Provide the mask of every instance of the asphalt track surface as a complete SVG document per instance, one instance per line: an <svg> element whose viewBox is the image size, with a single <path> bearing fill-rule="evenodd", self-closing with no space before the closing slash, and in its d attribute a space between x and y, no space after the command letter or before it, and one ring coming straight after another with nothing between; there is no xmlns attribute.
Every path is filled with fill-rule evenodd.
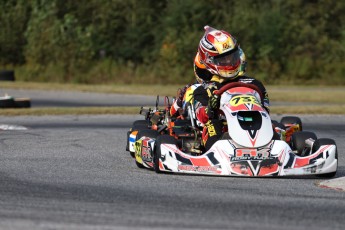
<svg viewBox="0 0 345 230"><path fill-rule="evenodd" d="M7 117L0 117L0 123L22 125L28 130L12 130L0 131L0 229L273 229L344 229L345 219L345 192L319 187L318 183L327 180L319 178L242 178L164 174L157 174L152 171L137 168L133 160L125 150L126 132L133 121L143 117L134 115L100 115L96 116L53 116L33 117L29 116ZM336 140L339 150L339 167L336 179L345 175L345 120L344 116L301 116L305 130L313 130L320 137L330 137Z"/></svg>
<svg viewBox="0 0 345 230"><path fill-rule="evenodd" d="M38 107L80 107L103 106L155 106L156 102L156 96L145 96L117 94L110 94L98 93L84 92L62 91L58 91L52 90L48 91L40 90L29 90L7 89L1 89L0 85L0 96L7 94L16 98L22 98L22 97L31 99L31 107L37 108ZM163 96L160 99L160 105L163 105Z"/></svg>
<svg viewBox="0 0 345 230"><path fill-rule="evenodd" d="M36 116L0 117L0 124L17 125L28 128L23 130L0 130L0 229L233 229L344 229L345 219L345 191L317 186L330 180L319 178L242 178L165 174L157 174L152 171L137 168L132 157L125 151L126 133L132 122L143 117L134 115L108 115L86 116ZM86 93L6 90L13 97L31 97L33 107L48 106L105 106L128 105L132 106L153 105L156 97L144 96L92 94ZM327 137L335 139L339 153L339 166L336 180L345 176L345 116L301 116L305 130L313 131L320 137ZM273 118L279 120L281 116L273 115Z"/></svg>

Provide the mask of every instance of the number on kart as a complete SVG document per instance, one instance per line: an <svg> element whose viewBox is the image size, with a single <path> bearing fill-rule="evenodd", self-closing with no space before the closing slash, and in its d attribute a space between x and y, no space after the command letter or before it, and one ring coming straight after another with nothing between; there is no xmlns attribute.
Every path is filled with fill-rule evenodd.
<svg viewBox="0 0 345 230"><path fill-rule="evenodd" d="M259 105L259 103L257 99L255 98L257 97L252 96L248 96L238 95L240 96L236 96L231 99L230 104L233 106L237 106L241 104L254 104Z"/></svg>

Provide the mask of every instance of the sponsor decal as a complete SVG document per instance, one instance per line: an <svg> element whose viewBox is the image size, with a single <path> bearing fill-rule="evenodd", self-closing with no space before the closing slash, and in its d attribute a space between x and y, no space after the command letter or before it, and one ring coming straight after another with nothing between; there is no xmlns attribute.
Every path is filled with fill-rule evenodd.
<svg viewBox="0 0 345 230"><path fill-rule="evenodd" d="M246 83L251 83L255 80L252 78L248 78L246 79L240 79L239 82Z"/></svg>
<svg viewBox="0 0 345 230"><path fill-rule="evenodd" d="M208 121L205 125L207 128L208 133L209 137L211 137L217 135L214 125L210 122L212 121Z"/></svg>
<svg viewBox="0 0 345 230"><path fill-rule="evenodd" d="M152 162L152 156L151 152L150 140L146 139L143 139L139 140L134 143L135 155L137 162L142 163L144 162L142 161L148 162Z"/></svg>
<svg viewBox="0 0 345 230"><path fill-rule="evenodd" d="M150 161L151 163L152 159L151 152L151 148L146 146L142 146L141 153L141 157L143 161Z"/></svg>
<svg viewBox="0 0 345 230"><path fill-rule="evenodd" d="M222 47L223 45L223 50L226 50L230 48L229 44L227 43L223 43Z"/></svg>
<svg viewBox="0 0 345 230"><path fill-rule="evenodd" d="M221 167L219 166L201 166L185 165L179 165L178 168L178 170L182 171L186 171L203 172L215 172Z"/></svg>
<svg viewBox="0 0 345 230"><path fill-rule="evenodd" d="M142 140L139 140L134 143L135 155L136 160L138 163L142 163L141 154Z"/></svg>
<svg viewBox="0 0 345 230"><path fill-rule="evenodd" d="M243 161L252 160L257 161L271 159L271 160L275 158L276 157L272 157L270 153L271 149L270 148L254 149L245 149L237 148L239 149L235 149L235 154L232 158L231 156L231 161L235 162L236 161Z"/></svg>
<svg viewBox="0 0 345 230"><path fill-rule="evenodd" d="M234 173L239 174L250 176L258 176L273 175L277 175L279 170L279 166L281 166L278 159L273 157L271 157L272 159L258 160L259 161L252 160L244 161L232 162L230 165L231 169Z"/></svg>

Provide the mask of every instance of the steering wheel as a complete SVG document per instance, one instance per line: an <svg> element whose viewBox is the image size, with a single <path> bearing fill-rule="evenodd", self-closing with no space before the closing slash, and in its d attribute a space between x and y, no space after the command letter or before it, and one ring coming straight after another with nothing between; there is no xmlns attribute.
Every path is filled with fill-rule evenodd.
<svg viewBox="0 0 345 230"><path fill-rule="evenodd" d="M260 99L263 103L264 97L260 89L255 85L247 83L237 82L231 82L233 83L229 83L223 86L218 90L215 90L214 93L219 96L225 92L226 90L237 87L244 87L249 88L254 90L259 94L260 98Z"/></svg>

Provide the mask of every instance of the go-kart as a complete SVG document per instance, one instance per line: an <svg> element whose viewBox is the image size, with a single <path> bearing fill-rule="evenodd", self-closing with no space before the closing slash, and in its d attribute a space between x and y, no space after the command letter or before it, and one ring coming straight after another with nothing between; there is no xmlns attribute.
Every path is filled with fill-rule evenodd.
<svg viewBox="0 0 345 230"><path fill-rule="evenodd" d="M220 108L222 115L218 117L227 124L220 139L207 151L193 151L200 148L201 128L196 125L195 113L192 102L188 107L188 115L184 119L172 118L168 114L169 101L165 109L158 109L158 101L155 109L141 109L141 113L145 116L144 120L135 121L131 129L127 134L128 140L126 148L135 159L136 165L140 168L154 169L157 173L162 172L231 176L263 177L270 176L305 176L314 175L324 177L333 177L337 171L338 160L336 144L334 140L326 138L317 138L313 132L303 131L301 120L297 117L283 117L280 122L272 121L269 114L263 107L261 103L263 97L256 86L243 83L229 83L214 93L220 96Z"/></svg>

